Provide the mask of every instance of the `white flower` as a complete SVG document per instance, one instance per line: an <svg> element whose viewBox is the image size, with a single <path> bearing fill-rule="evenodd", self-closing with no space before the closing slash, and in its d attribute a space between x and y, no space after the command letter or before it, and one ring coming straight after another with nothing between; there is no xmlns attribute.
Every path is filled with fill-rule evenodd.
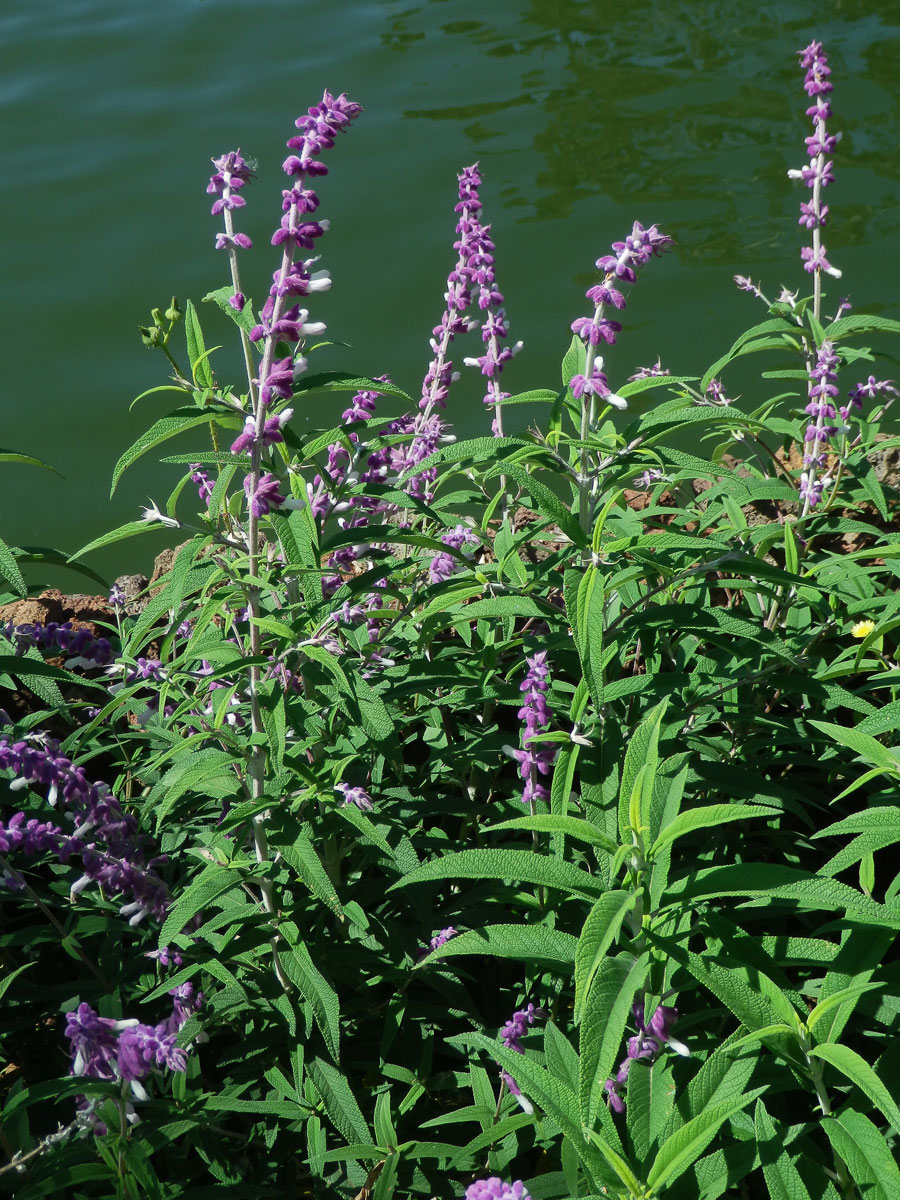
<svg viewBox="0 0 900 1200"><path fill-rule="evenodd" d="M151 500L150 505L142 510L141 521L146 522L158 521L167 526L174 528L180 528L181 522L176 519L163 514L159 509L155 502Z"/></svg>

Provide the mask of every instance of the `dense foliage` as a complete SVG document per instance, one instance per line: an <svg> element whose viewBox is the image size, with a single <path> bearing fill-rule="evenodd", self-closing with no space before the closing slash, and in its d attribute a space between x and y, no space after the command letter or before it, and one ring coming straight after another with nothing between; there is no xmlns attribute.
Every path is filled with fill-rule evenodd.
<svg viewBox="0 0 900 1200"><path fill-rule="evenodd" d="M389 380L311 371L323 327L302 307L331 282L309 254L326 229L311 182L360 107L326 92L292 137L273 288L260 308L243 294L239 267L251 241L234 227L253 171L237 151L217 159L209 188L232 283L210 294L202 325L233 321L247 367L244 383L224 382L193 303L155 310L142 340L166 356L178 404L121 457L113 477L174 436L205 427L212 448L164 457L184 471L168 502L73 555L164 525L178 548L163 576L136 601L114 588L108 624L17 621L30 553L1 544L0 684L7 688L0 740L0 961L2 969L0 1192L37 1197L463 1197L786 1198L892 1200L897 1195L900 877L891 849L900 839L898 438L885 420L897 387L869 372L879 346L900 324L825 299L822 282L839 276L820 241L833 153L827 60L815 42L801 54L812 125L800 223L811 235L800 260L813 292L768 299L750 279L737 278L762 317L695 378L624 364L619 315L639 278L649 288L671 238L639 224L604 257L555 384L510 398L499 382L512 353L476 166L460 173L456 255L420 401ZM493 435L456 442L443 416L454 378L448 348L480 328L484 352L464 361L484 374ZM340 427L298 436L289 418L336 391L352 397ZM511 434L521 404L546 406L541 427Z"/></svg>

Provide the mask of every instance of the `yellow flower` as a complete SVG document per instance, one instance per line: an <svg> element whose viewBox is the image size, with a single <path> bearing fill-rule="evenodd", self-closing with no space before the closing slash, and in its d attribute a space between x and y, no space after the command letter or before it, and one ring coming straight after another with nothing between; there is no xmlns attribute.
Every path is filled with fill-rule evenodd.
<svg viewBox="0 0 900 1200"><path fill-rule="evenodd" d="M876 629L876 623L870 619L864 619L853 626L851 630L851 635L855 638L861 639L866 637Z"/></svg>

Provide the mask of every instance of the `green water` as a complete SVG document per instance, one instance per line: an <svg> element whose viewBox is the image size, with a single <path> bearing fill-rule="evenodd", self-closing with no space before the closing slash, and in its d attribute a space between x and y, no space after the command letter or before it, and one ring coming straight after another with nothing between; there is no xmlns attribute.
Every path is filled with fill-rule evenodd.
<svg viewBox="0 0 900 1200"><path fill-rule="evenodd" d="M675 374L702 370L763 310L729 283L736 271L764 281L768 294L803 285L797 213L803 190L785 172L805 162L806 102L795 52L814 37L823 41L833 66L835 127L841 130L825 243L845 277L831 289L872 310L897 315L900 215L900 8L895 0L767 3L741 6L707 0L630 3L338 0L329 5L277 0L31 0L0 5L0 66L4 388L2 443L53 462L65 480L13 465L0 472L0 532L10 542L51 544L71 552L109 527L135 517L148 495L163 502L178 470L139 463L109 502L109 475L118 456L166 407L166 397L149 397L129 412L134 395L165 380L165 362L141 346L136 330L151 306L205 294L226 281L205 190L210 157L239 146L260 164L240 225L257 245L244 262L251 294L262 296L276 262L267 241L280 216L281 163L295 118L328 87L362 102L366 112L328 157L330 173L318 190L332 229L319 245L335 287L310 307L350 348L323 353L314 368L384 373L418 395L452 257L456 171L477 159L483 168L485 219L492 222L511 335L526 345L503 378L509 390L555 385L570 323L582 311L595 260L638 219L676 237L677 251L647 267L630 299L622 335L607 359L612 384L659 356ZM166 539L155 535L121 544L91 559L107 575L143 568ZM468 372L449 407L458 432L487 431L478 377ZM296 414L297 428L322 425L341 410L317 404L315 412ZM231 351L217 361L220 377L240 379ZM209 342L225 341L229 327L210 316Z"/></svg>

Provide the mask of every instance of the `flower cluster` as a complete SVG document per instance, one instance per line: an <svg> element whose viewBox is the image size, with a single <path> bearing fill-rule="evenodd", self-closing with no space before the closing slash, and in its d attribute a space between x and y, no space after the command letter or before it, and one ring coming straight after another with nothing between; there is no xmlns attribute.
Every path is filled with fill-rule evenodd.
<svg viewBox="0 0 900 1200"><path fill-rule="evenodd" d="M525 1189L522 1181L507 1183L498 1177L491 1177L485 1180L476 1181L467 1188L465 1194L465 1200L531 1200L530 1195Z"/></svg>
<svg viewBox="0 0 900 1200"><path fill-rule="evenodd" d="M186 1049L177 1046L178 1034L189 1018L203 1006L203 993L194 994L192 983L187 982L169 991L173 999L173 1008L169 1018L153 1027L133 1019L119 1021L99 1016L88 1003L84 1002L66 1015L66 1036L70 1043L72 1058L70 1075L111 1081L120 1080L129 1083L136 1099L148 1099L142 1084L156 1067L183 1072L186 1068Z"/></svg>
<svg viewBox="0 0 900 1200"><path fill-rule="evenodd" d="M191 482L195 484L200 500L204 505L208 505L210 499L214 489L214 484L207 472L204 471L200 463L193 463L189 465Z"/></svg>
<svg viewBox="0 0 900 1200"><path fill-rule="evenodd" d="M801 475L799 495L809 508L815 507L821 499L824 488L830 484L830 477L817 477L817 472L825 468L828 443L838 431L838 426L829 423L837 416L834 401L839 392L837 385L837 375L839 361L831 341L825 339L819 349L815 366L811 369L808 390L809 400L805 410L810 418L804 438L803 466L807 468Z"/></svg>
<svg viewBox="0 0 900 1200"><path fill-rule="evenodd" d="M146 837L140 833L136 819L123 811L105 783L90 783L84 770L60 752L56 740L40 734L27 741L12 742L6 737L0 738L0 770L14 773L9 787L12 792L29 786L34 790L45 790L48 803L55 807L61 796L75 827L71 834L65 834L58 827L28 819L24 813L15 813L7 823L0 825L0 849L21 851L29 856L50 849L64 864L75 853L82 858L83 874L70 888L75 895L94 881L108 894L132 896L119 911L134 925L149 913L163 920L170 901L164 882L152 871L153 862L146 862Z"/></svg>
<svg viewBox="0 0 900 1200"><path fill-rule="evenodd" d="M432 558L429 566L428 575L429 583L434 584L448 579L459 567L459 561L457 557L445 552L440 552ZM458 524L455 528L442 535L440 540L453 550L460 551L467 545L477 545L479 539L472 529L462 524Z"/></svg>
<svg viewBox="0 0 900 1200"><path fill-rule="evenodd" d="M499 1036L506 1047L520 1054L525 1054L521 1041L535 1021L545 1015L544 1010L530 1003L522 1010L517 1010L499 1031ZM522 1095L521 1090L513 1077L503 1069L500 1076L511 1094L517 1098L520 1104L527 1113L531 1111L530 1103Z"/></svg>
<svg viewBox="0 0 900 1200"><path fill-rule="evenodd" d="M813 134L805 139L810 162L806 168L789 170L788 177L801 180L812 193L809 201L801 203L799 223L812 232L812 247L802 247L801 254L805 271L816 274L818 282L821 271L838 278L842 273L828 262L824 246L821 242L820 228L827 222L828 206L822 203L822 189L833 182L832 163L826 159L835 149L841 135L827 132L827 122L831 115L831 106L827 96L834 88L829 78L831 71L820 42L812 42L799 53L801 66L806 72L804 88L814 102L807 112L813 123Z"/></svg>
<svg viewBox="0 0 900 1200"><path fill-rule="evenodd" d="M42 623L38 622L16 625L11 621L0 627L8 639L15 642L17 655L34 646L44 649L60 649L73 657L66 665L106 666L113 657L112 644L104 637L97 637L86 627L75 628L71 621Z"/></svg>
<svg viewBox="0 0 900 1200"><path fill-rule="evenodd" d="M528 671L519 689L525 694L525 702L518 712L518 719L523 721L522 748L511 752L518 763L521 777L524 782L522 802L533 806L535 801L548 799L548 790L536 780L538 775L548 775L556 755L557 747L551 743L532 743L532 738L548 729L551 717L546 699L546 693L549 687L549 669L546 652L542 651L526 658Z"/></svg>
<svg viewBox="0 0 900 1200"><path fill-rule="evenodd" d="M649 1023L645 1023L644 1001L637 1001L632 1008L637 1030L636 1034L628 1039L626 1057L620 1064L615 1079L607 1079L604 1086L608 1094L609 1105L614 1112L621 1113L625 1108L625 1102L622 1095L632 1063L640 1059L652 1064L657 1058L667 1043L679 1053L688 1054L687 1047L671 1037L671 1028L678 1016L677 1008L659 1004L650 1019Z"/></svg>

